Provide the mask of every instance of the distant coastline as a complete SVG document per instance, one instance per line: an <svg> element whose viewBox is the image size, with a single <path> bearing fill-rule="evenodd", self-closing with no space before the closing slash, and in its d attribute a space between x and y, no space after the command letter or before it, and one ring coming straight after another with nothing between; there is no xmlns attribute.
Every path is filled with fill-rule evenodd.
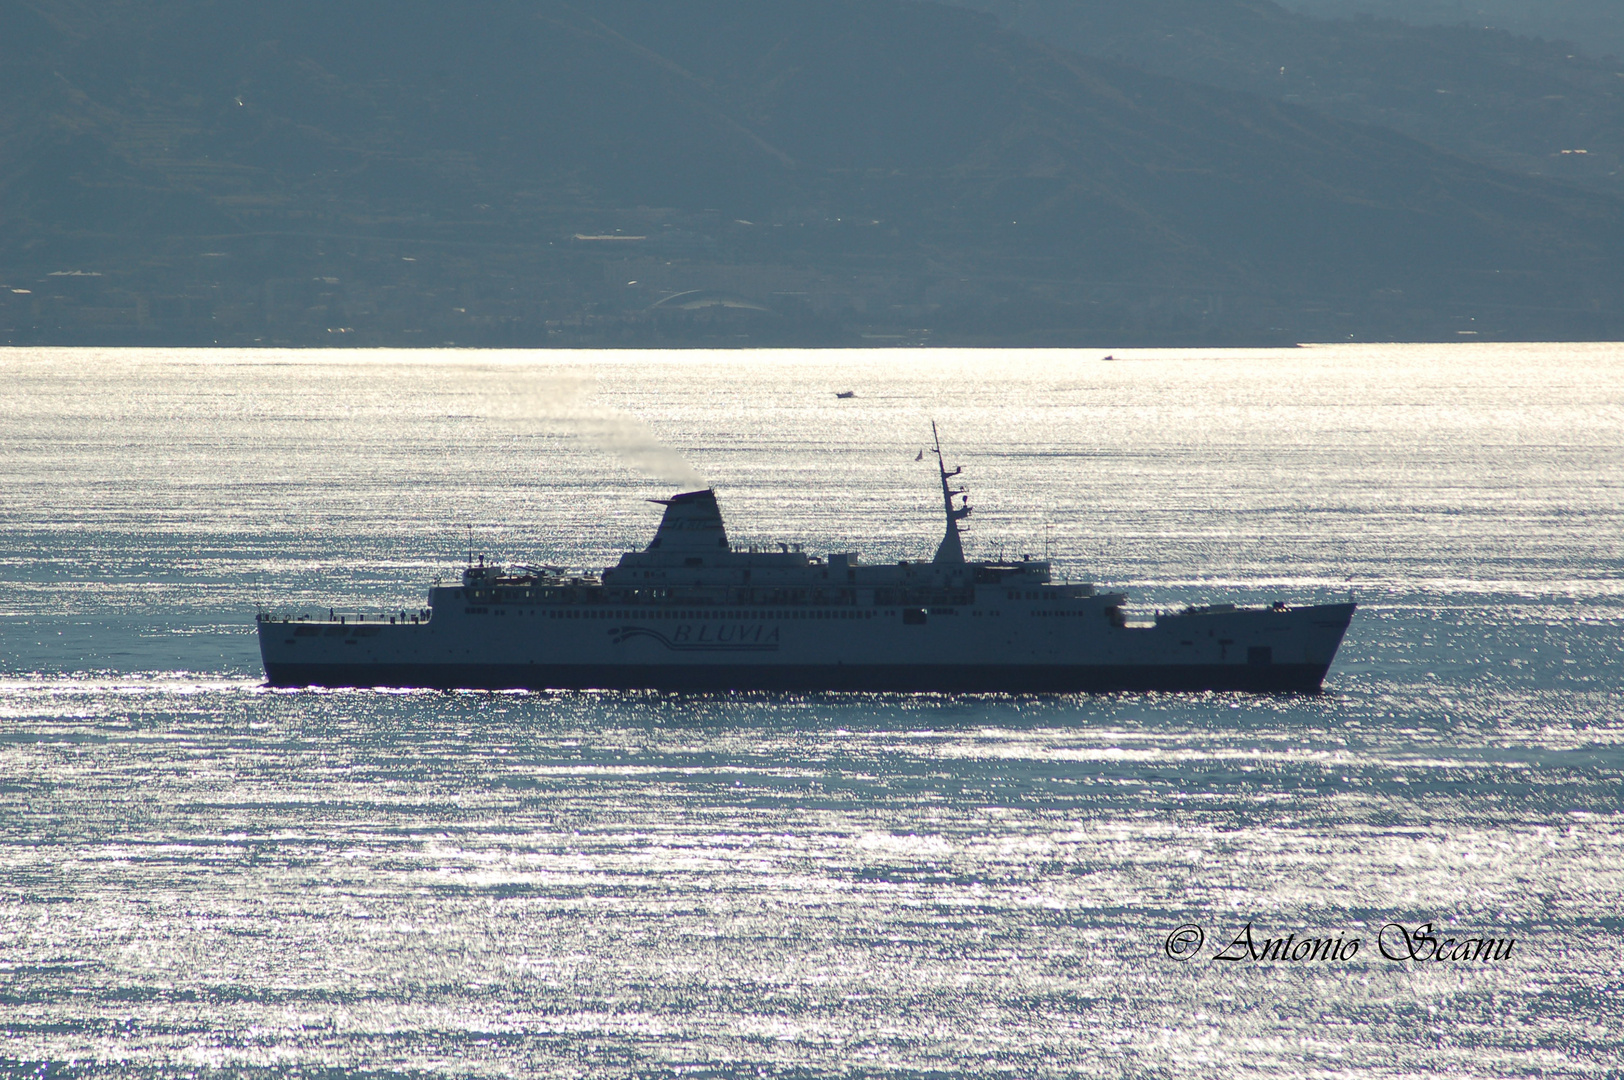
<svg viewBox="0 0 1624 1080"><path fill-rule="evenodd" d="M1273 347L1303 341L1587 341L1624 339L1624 83L1605 62L1505 32L1318 20L1239 0L1153 5L1026 3L1019 18L900 0L696 0L677 6L597 0L489 0L477 18L440 4L380 22L374 0L135 0L115 5L26 0L0 12L0 344L86 346L629 348L826 347Z"/></svg>

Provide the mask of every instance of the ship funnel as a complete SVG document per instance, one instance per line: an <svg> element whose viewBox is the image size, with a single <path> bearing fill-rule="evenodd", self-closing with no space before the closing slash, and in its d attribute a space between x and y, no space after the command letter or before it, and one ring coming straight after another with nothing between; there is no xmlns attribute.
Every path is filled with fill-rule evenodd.
<svg viewBox="0 0 1624 1080"><path fill-rule="evenodd" d="M661 523L646 551L664 556L683 555L713 555L730 547L713 489L678 494L669 499L652 500L666 507Z"/></svg>

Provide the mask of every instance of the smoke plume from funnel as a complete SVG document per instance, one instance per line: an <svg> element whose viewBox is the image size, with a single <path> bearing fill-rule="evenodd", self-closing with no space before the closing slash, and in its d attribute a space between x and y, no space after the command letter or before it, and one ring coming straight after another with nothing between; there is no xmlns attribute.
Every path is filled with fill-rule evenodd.
<svg viewBox="0 0 1624 1080"><path fill-rule="evenodd" d="M701 474L674 449L664 444L643 424L634 417L619 412L606 411L578 418L579 430L583 436L612 453L627 465L666 483L692 490L708 486Z"/></svg>
<svg viewBox="0 0 1624 1080"><path fill-rule="evenodd" d="M517 430L533 431L539 427L565 431L617 457L624 464L665 483L689 489L708 487L703 477L676 450L664 444L646 425L630 414L586 400L596 384L590 377L558 372L528 372L510 367L489 367L479 371L483 377L481 411L490 422Z"/></svg>

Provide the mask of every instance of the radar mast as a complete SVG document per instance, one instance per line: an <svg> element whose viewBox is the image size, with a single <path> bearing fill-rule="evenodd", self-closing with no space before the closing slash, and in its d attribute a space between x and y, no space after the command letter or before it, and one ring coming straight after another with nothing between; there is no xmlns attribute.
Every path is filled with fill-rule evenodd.
<svg viewBox="0 0 1624 1080"><path fill-rule="evenodd" d="M957 466L950 471L946 468L936 424L932 420L933 452L937 458L946 520L945 534L934 556L933 565L961 565L965 562L958 522L971 513L965 490L952 488L950 481L962 472L962 466ZM954 507L954 497L961 497L961 506Z"/></svg>

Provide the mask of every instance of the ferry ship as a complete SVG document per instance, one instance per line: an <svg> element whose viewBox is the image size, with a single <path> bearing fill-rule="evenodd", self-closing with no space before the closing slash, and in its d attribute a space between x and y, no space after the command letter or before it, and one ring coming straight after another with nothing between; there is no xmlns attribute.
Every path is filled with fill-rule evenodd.
<svg viewBox="0 0 1624 1080"><path fill-rule="evenodd" d="M374 618L257 616L259 640L268 682L274 686L789 691L1021 692L1181 691L1319 692L1356 607L1353 603L1256 607L1212 604L1159 613L1150 621L1127 618L1124 593L1054 581L1048 559L970 561L964 555L960 523L970 512L967 494L953 485L963 470L947 468L938 437L934 449L947 528L932 559L869 566L852 551L813 556L783 544L778 551L738 550L730 544L714 490L692 491L657 501L664 513L649 545L594 575L477 563L464 570L459 584L431 586L425 609Z"/></svg>

